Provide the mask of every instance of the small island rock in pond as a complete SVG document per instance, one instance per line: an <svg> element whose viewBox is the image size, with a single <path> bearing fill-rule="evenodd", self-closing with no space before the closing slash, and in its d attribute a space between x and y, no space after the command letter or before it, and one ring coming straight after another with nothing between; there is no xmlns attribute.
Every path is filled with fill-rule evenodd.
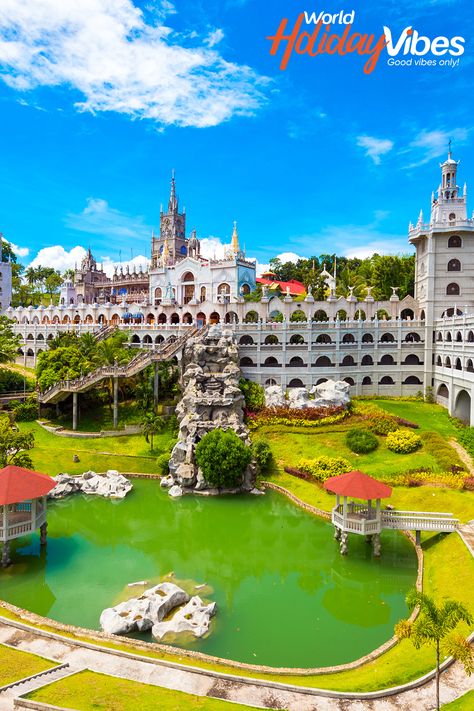
<svg viewBox="0 0 474 711"><path fill-rule="evenodd" d="M100 617L100 623L101 629L109 634L126 634L131 632L152 630L152 634L156 639L160 640L168 633L174 634L191 633L196 637L201 637L209 631L210 619L216 612L216 602L205 604L199 596L190 597L183 589L173 583L163 582L147 590L140 596L121 603L111 608L105 608Z"/></svg>
<svg viewBox="0 0 474 711"><path fill-rule="evenodd" d="M171 634L190 633L196 637L202 637L209 631L210 619L215 613L216 609L216 603L205 604L199 596L193 596L186 605L177 610L171 619L154 624L152 628L152 634L155 639L160 640L167 634Z"/></svg>
<svg viewBox="0 0 474 711"><path fill-rule="evenodd" d="M125 477L116 470L109 470L103 474L98 474L92 471L88 471L79 476L73 476L66 473L62 473L52 478L57 482L55 487L50 491L49 498L62 498L68 495L76 493L81 493L101 496L109 498L123 498L130 492L133 487L132 483Z"/></svg>

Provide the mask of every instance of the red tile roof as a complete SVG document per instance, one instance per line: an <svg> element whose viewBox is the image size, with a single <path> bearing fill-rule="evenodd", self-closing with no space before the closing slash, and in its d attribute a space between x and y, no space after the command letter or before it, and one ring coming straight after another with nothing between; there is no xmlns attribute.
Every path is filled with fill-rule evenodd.
<svg viewBox="0 0 474 711"><path fill-rule="evenodd" d="M12 465L9 465L0 470L0 505L7 505L41 497L45 495L54 487L56 482L50 477L44 474L33 471Z"/></svg>
<svg viewBox="0 0 474 711"><path fill-rule="evenodd" d="M325 481L323 485L326 489L334 493L344 496L351 496L358 499L369 500L387 498L391 496L392 490L389 486L379 481L360 471L355 470L350 472L337 476L331 478Z"/></svg>
<svg viewBox="0 0 474 711"><path fill-rule="evenodd" d="M306 290L304 284L296 280L285 281L281 281L273 279L269 279L262 277L258 277L256 280L257 283L271 287L279 286L282 292L285 293L288 286L290 290L290 294L295 295L301 295L306 293Z"/></svg>

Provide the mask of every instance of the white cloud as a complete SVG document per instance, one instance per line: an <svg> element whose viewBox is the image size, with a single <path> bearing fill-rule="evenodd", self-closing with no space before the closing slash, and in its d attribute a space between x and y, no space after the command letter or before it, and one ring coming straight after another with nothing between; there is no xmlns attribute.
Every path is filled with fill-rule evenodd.
<svg viewBox="0 0 474 711"><path fill-rule="evenodd" d="M209 34L205 40L205 44L210 48L214 47L216 45L221 42L225 35L221 28L217 28L212 30Z"/></svg>
<svg viewBox="0 0 474 711"><path fill-rule="evenodd" d="M150 262L148 258L143 255L139 255L128 261L113 261L109 256L101 257L101 262L98 262L98 267L102 266L105 273L110 277L114 274L115 266L119 269L122 268L125 272L128 266L131 273L135 266L137 273L142 267L142 271L146 271Z"/></svg>
<svg viewBox="0 0 474 711"><path fill-rule="evenodd" d="M51 267L62 272L68 269L74 269L76 265L79 266L87 251L81 246L76 246L67 251L60 245L53 245L53 246L42 248L33 259L28 266L35 267L40 266L47 267Z"/></svg>
<svg viewBox="0 0 474 711"><path fill-rule="evenodd" d="M12 249L15 254L19 257L27 257L30 251L29 248L25 247L21 247L13 243L10 243Z"/></svg>
<svg viewBox="0 0 474 711"><path fill-rule="evenodd" d="M359 135L356 140L358 146L365 149L365 155L371 158L375 165L379 165L381 162L381 156L391 151L395 143L389 139L383 139L365 135Z"/></svg>
<svg viewBox="0 0 474 711"><path fill-rule="evenodd" d="M208 259L223 259L225 255L226 251L228 251L230 247L230 243L226 244L218 237L211 236L206 238L200 239L200 250L202 256Z"/></svg>
<svg viewBox="0 0 474 711"><path fill-rule="evenodd" d="M0 4L0 55L1 77L11 88L24 92L39 86L59 86L71 88L83 98L75 104L78 110L92 112L113 111L137 118L155 120L158 124L201 127L214 126L236 115L251 115L264 101L262 90L269 80L256 74L250 67L226 61L212 46L219 40L221 31L216 29L200 46L181 46L185 38L161 23L175 9L169 2L158 2L152 12L143 12L130 0L30 0L26 2L3 0Z"/></svg>
<svg viewBox="0 0 474 711"><path fill-rule="evenodd" d="M65 222L66 226L77 231L101 236L108 239L112 238L116 245L124 243L128 248L132 240L150 240L151 226L146 224L142 216L132 216L110 206L107 201L101 198L89 197L86 202L86 207L79 213L69 213L66 217Z"/></svg>
<svg viewBox="0 0 474 711"><path fill-rule="evenodd" d="M447 130L428 130L424 129L420 131L410 143L407 150L402 151L415 156L413 162L406 167L411 168L423 165L441 156L446 156L448 148L448 141L452 139L455 146L465 144L469 136L471 129L463 127L459 127Z"/></svg>

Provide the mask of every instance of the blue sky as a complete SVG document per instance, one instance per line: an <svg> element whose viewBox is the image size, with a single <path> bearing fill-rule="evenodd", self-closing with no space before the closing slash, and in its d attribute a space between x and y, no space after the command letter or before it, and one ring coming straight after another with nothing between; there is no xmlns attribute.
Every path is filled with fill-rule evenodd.
<svg viewBox="0 0 474 711"><path fill-rule="evenodd" d="M230 240L234 218L248 253L263 263L276 254L288 251L304 256L332 250L344 255L407 250L406 231L409 220L416 221L420 208L428 215L430 192L437 187L440 160L445 156L448 137L452 137L455 157L461 159L460 181L470 183L474 173L473 127L470 96L473 82L472 15L469 0L393 0L314 3L297 0L165 0L142 2L135 0L2 0L0 7L0 231L18 247L23 262L38 261L62 268L72 264L90 243L97 258L114 261L149 254L151 228L158 229L160 203L167 200L171 168L175 168L180 202L186 206L188 231L195 227L211 253ZM388 67L385 52L370 76L363 73L363 56L292 56L286 71L279 70L280 56L270 57L268 36L273 35L284 16L292 26L300 11L334 11L355 9L353 30L381 35L386 24L396 37L409 24L427 37L462 35L467 47L457 67Z"/></svg>

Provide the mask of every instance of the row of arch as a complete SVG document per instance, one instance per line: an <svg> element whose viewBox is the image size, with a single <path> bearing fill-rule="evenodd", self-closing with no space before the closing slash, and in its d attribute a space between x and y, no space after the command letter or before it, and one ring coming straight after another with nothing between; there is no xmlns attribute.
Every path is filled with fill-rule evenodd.
<svg viewBox="0 0 474 711"><path fill-rule="evenodd" d="M41 321L41 325L78 325L82 323L90 325L97 323L99 325L105 325L109 323L112 325L119 325L123 323L131 325L145 323L151 325L156 323L161 325L168 324L174 325L185 324L192 324L199 321L204 325L209 321L209 323L219 323L221 318L219 312L213 312L208 316L203 312L199 312L194 319L193 315L189 311L182 314L175 312L169 315L161 312L156 319L152 312L145 316L142 314L127 314L123 317L116 313L112 315L109 321L101 314L95 322L91 315L87 315L83 320L79 314L71 318L68 314L61 318L56 315L50 319L48 316L44 316ZM239 323L238 315L233 311L226 311L224 318L225 323ZM26 316L21 319L21 324L26 324L39 325L41 320L35 315L30 322ZM18 323L15 317L13 320Z"/></svg>
<svg viewBox="0 0 474 711"><path fill-rule="evenodd" d="M415 332L409 332L402 341L408 343L421 343L421 336ZM293 334L288 342L292 345L298 345L308 343L302 334ZM324 344L333 344L337 342L332 340L330 334L321 334L316 337L315 343ZM391 333L387 332L382 334L379 340L380 343L395 343L397 338ZM281 343L276 334L270 334L264 338L264 345L277 345ZM358 342L353 333L345 333L341 340L342 344L354 344ZM253 337L247 334L240 337L239 345L255 345L256 343ZM360 342L365 343L374 343L373 335L369 333L364 333Z"/></svg>
<svg viewBox="0 0 474 711"><path fill-rule="evenodd" d="M443 339L443 334L440 330L436 336L436 341L441 342L445 341L446 342L460 342L464 341L462 331L457 331L453 340L453 332L447 331L445 336ZM467 335L466 342L474 342L474 333L471 329Z"/></svg>
<svg viewBox="0 0 474 711"><path fill-rule="evenodd" d="M474 368L473 359L469 358L466 359L464 368L460 357L453 359L449 356L445 357L443 362L442 356L438 355L436 359L436 366L449 368L453 368L460 371L465 370L468 372L474 372Z"/></svg>
<svg viewBox="0 0 474 711"><path fill-rule="evenodd" d="M312 365L315 367L327 368L337 366L328 356L319 356ZM409 354L401 364L402 365L419 366L423 364L418 355L414 354ZM300 356L294 356L284 365L287 367L307 367L308 365ZM282 363L274 356L268 356L261 364L262 367L282 367ZM377 365L397 365L397 363L391 354L384 354L377 363ZM351 366L353 367L358 365L352 355L345 355L339 365L343 367ZM240 360L240 367L256 367L257 365L250 356L243 356ZM374 361L371 355L366 354L362 357L360 366L371 366L375 365Z"/></svg>
<svg viewBox="0 0 474 711"><path fill-rule="evenodd" d="M422 381L415 376L408 376L402 383L402 385L422 385ZM294 378L289 381L288 386L289 388L298 387L306 387L300 378ZM383 376L378 382L379 385L395 385L395 381L389 376ZM362 380L362 386L374 384L372 380L369 376L365 376ZM277 381L273 378L268 378L264 384L265 386L278 385ZM355 381L352 377L347 377L342 380L351 386L355 386ZM318 385L328 381L326 378L321 378L315 383Z"/></svg>

